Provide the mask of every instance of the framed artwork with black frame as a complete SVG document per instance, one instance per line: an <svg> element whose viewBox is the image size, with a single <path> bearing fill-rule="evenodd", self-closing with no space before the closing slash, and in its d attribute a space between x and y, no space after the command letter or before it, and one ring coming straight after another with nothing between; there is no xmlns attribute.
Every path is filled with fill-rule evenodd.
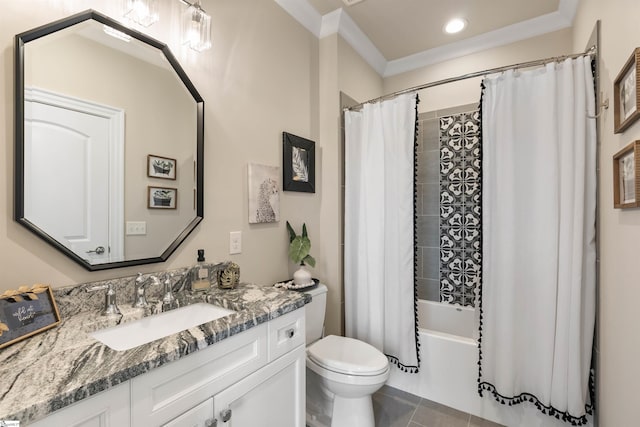
<svg viewBox="0 0 640 427"><path fill-rule="evenodd" d="M640 90L638 87L640 84L640 48L636 48L631 55L614 81L614 133L620 133L625 130L640 118Z"/></svg>
<svg viewBox="0 0 640 427"><path fill-rule="evenodd" d="M315 142L283 131L283 187L284 191L291 191L315 193Z"/></svg>

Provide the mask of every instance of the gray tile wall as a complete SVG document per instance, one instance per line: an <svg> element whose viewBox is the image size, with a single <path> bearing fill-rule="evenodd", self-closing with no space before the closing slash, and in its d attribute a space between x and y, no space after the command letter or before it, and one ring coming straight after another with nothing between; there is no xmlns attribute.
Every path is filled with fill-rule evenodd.
<svg viewBox="0 0 640 427"><path fill-rule="evenodd" d="M418 114L418 134L416 190L417 264L418 298L434 301L445 301L453 304L473 305L475 288L479 278L480 245L479 240L480 219L479 158L479 128L477 103L449 109Z"/></svg>
<svg viewBox="0 0 640 427"><path fill-rule="evenodd" d="M416 255L417 261L417 270L418 298L436 301L440 301L439 266L439 195L440 191L439 176L439 120L435 112L418 114L418 133L416 189L417 190L416 207L417 247Z"/></svg>

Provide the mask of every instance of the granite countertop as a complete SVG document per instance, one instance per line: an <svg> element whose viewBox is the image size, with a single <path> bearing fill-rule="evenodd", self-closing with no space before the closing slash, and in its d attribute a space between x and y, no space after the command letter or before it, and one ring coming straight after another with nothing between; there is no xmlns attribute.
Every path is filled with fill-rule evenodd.
<svg viewBox="0 0 640 427"><path fill-rule="evenodd" d="M214 285L209 293L196 295L184 290L176 294L180 306L205 301L237 311L230 315L126 351L115 351L87 334L96 330L134 320L161 311L162 303L149 297L150 307L146 309L131 308L131 300L119 297L118 302L122 315L102 316L100 312L104 301L104 292L97 292L86 310L77 300L90 297L86 290L71 286L66 290L55 290L56 300L60 308L62 322L58 326L0 350L0 420L19 420L23 423L33 422L59 409L102 391L238 333L302 307L312 299L308 294L252 284L240 284L237 288L230 290L219 289Z"/></svg>

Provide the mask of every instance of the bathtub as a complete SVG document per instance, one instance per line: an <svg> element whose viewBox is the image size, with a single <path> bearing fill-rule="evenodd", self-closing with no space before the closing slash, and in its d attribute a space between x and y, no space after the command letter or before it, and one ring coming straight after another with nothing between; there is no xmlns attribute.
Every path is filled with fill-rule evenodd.
<svg viewBox="0 0 640 427"><path fill-rule="evenodd" d="M522 404L511 407L498 404L488 393L482 398L477 394L478 360L476 314L474 308L460 307L445 303L418 300L419 337L420 345L420 371L416 375L403 372L393 365L387 385L444 405L511 427L566 427L567 424L539 412L531 404ZM588 426L593 426L593 420L590 416Z"/></svg>

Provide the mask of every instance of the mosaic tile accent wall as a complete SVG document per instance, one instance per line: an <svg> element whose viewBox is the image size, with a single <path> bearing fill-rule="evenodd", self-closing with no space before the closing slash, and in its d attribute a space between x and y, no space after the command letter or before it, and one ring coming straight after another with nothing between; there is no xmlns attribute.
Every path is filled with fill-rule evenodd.
<svg viewBox="0 0 640 427"><path fill-rule="evenodd" d="M418 114L418 160L416 217L417 227L417 272L418 298L462 305L473 305L475 288L480 279L480 243L479 239L480 225L480 168L479 127L477 105L473 104L450 109Z"/></svg>
<svg viewBox="0 0 640 427"><path fill-rule="evenodd" d="M481 162L479 112L475 111L439 118L440 150L440 301L467 306L474 306L476 288L480 282L481 262Z"/></svg>

